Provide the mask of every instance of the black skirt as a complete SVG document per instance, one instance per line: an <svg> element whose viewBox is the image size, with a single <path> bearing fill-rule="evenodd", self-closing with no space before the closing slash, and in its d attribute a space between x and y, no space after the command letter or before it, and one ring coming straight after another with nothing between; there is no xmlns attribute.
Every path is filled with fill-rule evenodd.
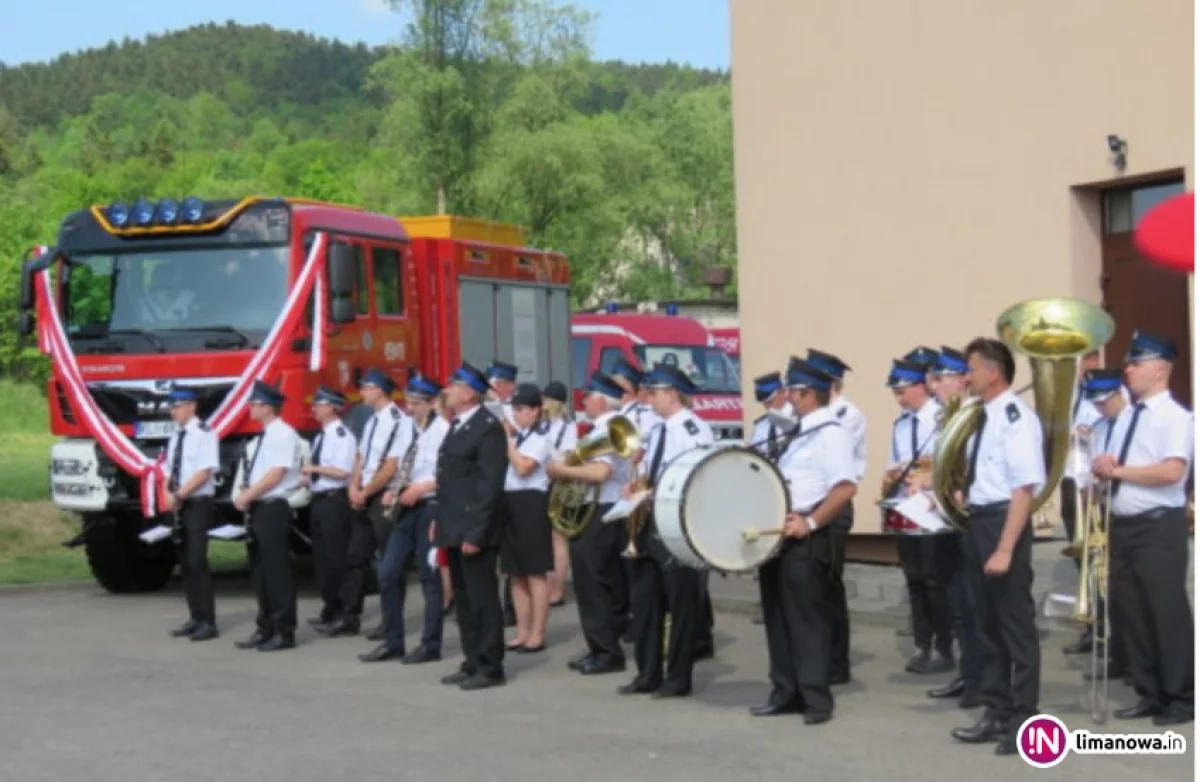
<svg viewBox="0 0 1200 782"><path fill-rule="evenodd" d="M506 491L504 495L505 515L504 534L501 550L501 568L508 576L531 576L544 575L554 569L551 528L547 512L548 492L536 490Z"/></svg>

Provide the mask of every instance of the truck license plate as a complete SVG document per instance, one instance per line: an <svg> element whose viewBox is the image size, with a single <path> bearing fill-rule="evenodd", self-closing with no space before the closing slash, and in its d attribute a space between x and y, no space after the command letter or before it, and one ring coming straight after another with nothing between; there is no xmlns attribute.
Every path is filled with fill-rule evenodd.
<svg viewBox="0 0 1200 782"><path fill-rule="evenodd" d="M173 434L178 426L172 421L141 421L135 423L135 437L138 439L167 439Z"/></svg>

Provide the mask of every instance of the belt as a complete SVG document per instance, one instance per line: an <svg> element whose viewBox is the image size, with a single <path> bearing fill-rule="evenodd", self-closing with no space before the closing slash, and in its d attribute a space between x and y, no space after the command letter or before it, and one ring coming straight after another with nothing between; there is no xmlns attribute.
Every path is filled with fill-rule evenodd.
<svg viewBox="0 0 1200 782"><path fill-rule="evenodd" d="M280 503L286 504L288 502L286 498L280 497L275 498L270 498L257 500L251 503L249 507L253 508L262 507Z"/></svg>
<svg viewBox="0 0 1200 782"><path fill-rule="evenodd" d="M1159 518L1168 514L1184 512L1187 506L1160 506L1146 511L1132 514L1119 514L1112 511L1112 518L1126 520L1149 520Z"/></svg>
<svg viewBox="0 0 1200 782"><path fill-rule="evenodd" d="M348 493L348 489L344 487L337 488L320 491L314 491L313 495L315 499L322 499L331 497L340 494L344 494Z"/></svg>
<svg viewBox="0 0 1200 782"><path fill-rule="evenodd" d="M1009 499L997 502L981 504L973 504L968 506L968 513L989 513L1004 510L1010 505Z"/></svg>

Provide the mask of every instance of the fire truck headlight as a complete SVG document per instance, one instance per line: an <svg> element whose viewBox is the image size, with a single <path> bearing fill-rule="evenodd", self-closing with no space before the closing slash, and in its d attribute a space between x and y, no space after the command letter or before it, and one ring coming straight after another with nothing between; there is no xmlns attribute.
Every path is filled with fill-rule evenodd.
<svg viewBox="0 0 1200 782"><path fill-rule="evenodd" d="M118 201L109 206L107 213L109 222L116 227L123 227L129 222L129 207L124 203Z"/></svg>
<svg viewBox="0 0 1200 782"><path fill-rule="evenodd" d="M83 461L78 459L65 458L61 459L53 459L51 463L52 473L57 476L80 476L87 473L89 465Z"/></svg>
<svg viewBox="0 0 1200 782"><path fill-rule="evenodd" d="M133 222L139 226L147 226L152 222L155 212L155 205L146 199L139 199L134 205L132 214Z"/></svg>
<svg viewBox="0 0 1200 782"><path fill-rule="evenodd" d="M161 199L157 206L156 217L158 222L164 224L173 224L179 213L179 207L177 202L171 198Z"/></svg>
<svg viewBox="0 0 1200 782"><path fill-rule="evenodd" d="M194 223L199 222L203 214L204 206L203 202L197 197L193 196L185 199L182 204L181 211L182 221L188 223Z"/></svg>

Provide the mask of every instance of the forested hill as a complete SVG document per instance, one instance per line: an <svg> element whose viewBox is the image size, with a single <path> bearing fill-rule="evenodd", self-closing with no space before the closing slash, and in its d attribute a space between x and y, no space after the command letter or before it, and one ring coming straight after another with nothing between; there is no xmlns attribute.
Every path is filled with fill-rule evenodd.
<svg viewBox="0 0 1200 782"><path fill-rule="evenodd" d="M235 198L253 194L301 197L351 204L394 216L448 212L523 225L531 244L569 255L576 303L594 304L607 298L660 298L701 295L704 268L735 265L732 136L729 75L669 64L645 65L593 61L586 47L589 19L559 0L393 0L418 20L407 28L394 16L399 45L372 50L264 27L209 25L60 57L52 62L0 68L0 324L14 322L20 258L35 244L53 243L63 215L87 205L143 197ZM0 329L0 374L44 371L35 353L19 350L11 328Z"/></svg>
<svg viewBox="0 0 1200 782"><path fill-rule="evenodd" d="M264 25L244 26L229 22L222 25L212 23L139 40L112 41L105 47L62 55L50 62L6 66L0 63L0 105L18 125L27 126L55 124L65 116L87 113L97 95L146 89L185 99L202 92L217 96L238 109L273 109L284 105L317 106L349 96L378 107L385 97L379 90L365 90L371 67L389 53L389 49L347 44L299 32L279 30ZM686 89L725 82L729 74L671 64L634 64L608 62L588 64L588 86L573 103L585 115L620 109L632 93L654 94L668 86Z"/></svg>

